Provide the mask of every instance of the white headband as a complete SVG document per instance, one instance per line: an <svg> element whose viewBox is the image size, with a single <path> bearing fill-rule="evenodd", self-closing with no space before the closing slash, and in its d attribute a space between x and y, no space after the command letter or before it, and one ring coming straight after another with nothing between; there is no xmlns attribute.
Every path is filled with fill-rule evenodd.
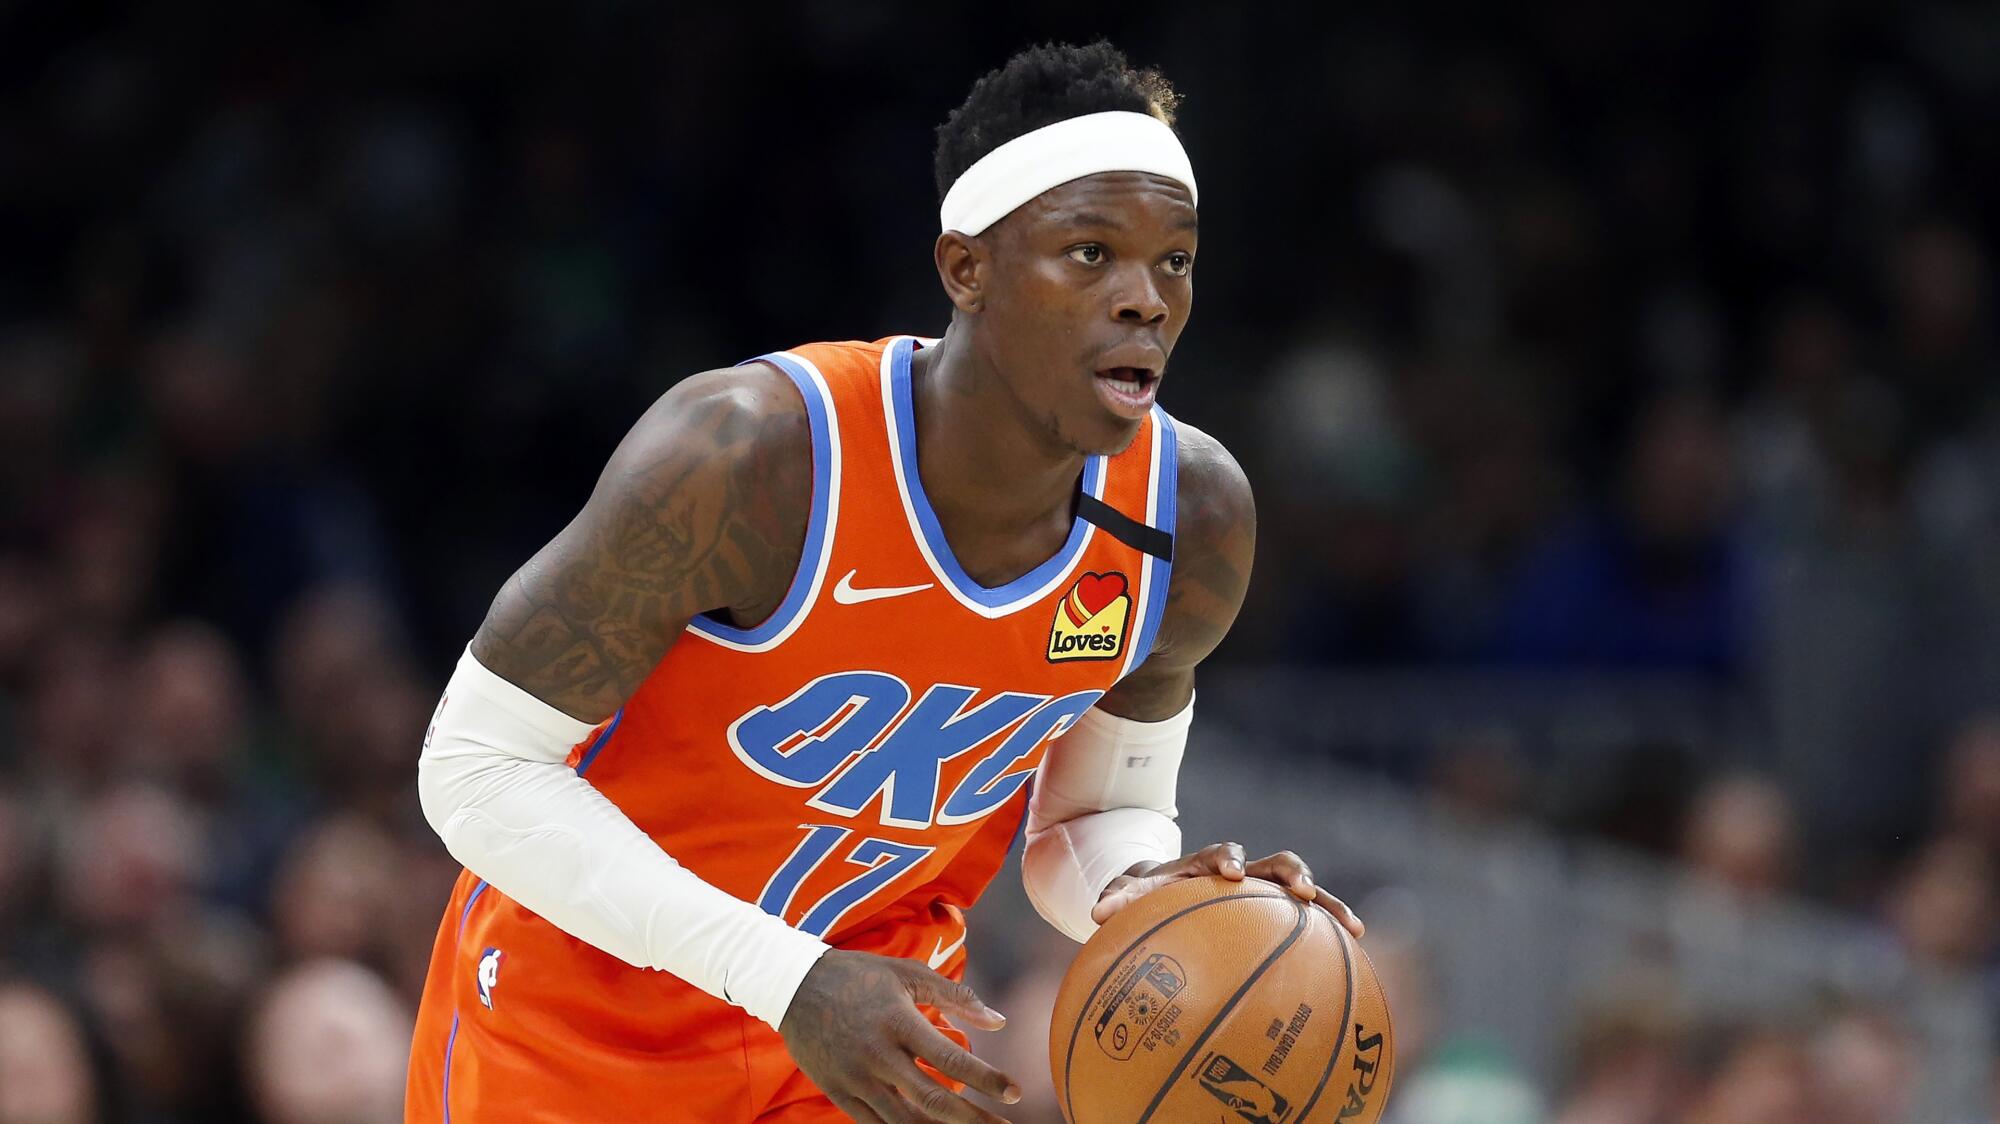
<svg viewBox="0 0 2000 1124"><path fill-rule="evenodd" d="M1088 175L1114 171L1135 171L1157 174L1183 183L1198 205L1198 193L1188 157L1170 126L1146 113L1111 110L1064 120L1035 130L1000 145L971 165L951 186L940 209L941 230L976 235L1046 190Z"/></svg>

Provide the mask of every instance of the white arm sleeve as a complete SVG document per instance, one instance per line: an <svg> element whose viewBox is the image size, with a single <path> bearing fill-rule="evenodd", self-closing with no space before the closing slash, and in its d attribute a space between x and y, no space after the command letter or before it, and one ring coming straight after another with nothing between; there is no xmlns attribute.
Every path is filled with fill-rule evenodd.
<svg viewBox="0 0 2000 1124"><path fill-rule="evenodd" d="M1081 943L1098 929L1090 913L1107 884L1139 861L1163 862L1181 856L1181 831L1175 822L1177 777L1192 719L1193 700L1175 717L1152 723L1124 719L1094 708L1051 745L1038 773L1028 815L1022 875L1028 898L1042 917L1059 930Z"/></svg>
<svg viewBox="0 0 2000 1124"><path fill-rule="evenodd" d="M778 1028L800 984L827 945L705 882L674 860L620 810L565 763L570 750L593 730L482 667L468 649L458 664L426 736L419 764L419 789L425 816L456 860L561 930L635 966L664 970Z"/></svg>

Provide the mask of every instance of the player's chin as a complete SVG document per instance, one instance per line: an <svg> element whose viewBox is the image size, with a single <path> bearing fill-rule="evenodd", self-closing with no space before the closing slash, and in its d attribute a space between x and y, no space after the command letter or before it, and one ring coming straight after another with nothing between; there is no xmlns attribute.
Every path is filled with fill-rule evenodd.
<svg viewBox="0 0 2000 1124"><path fill-rule="evenodd" d="M1088 455L1115 456L1123 452L1134 442L1143 424L1143 419L1128 419L1099 410L1083 422L1070 426L1071 443L1078 451Z"/></svg>
<svg viewBox="0 0 2000 1124"><path fill-rule="evenodd" d="M1094 395L1075 406L1069 413L1064 428L1072 446L1080 452L1090 455L1114 456L1123 452L1135 441L1144 423L1145 415L1132 416L1131 412L1114 409Z"/></svg>

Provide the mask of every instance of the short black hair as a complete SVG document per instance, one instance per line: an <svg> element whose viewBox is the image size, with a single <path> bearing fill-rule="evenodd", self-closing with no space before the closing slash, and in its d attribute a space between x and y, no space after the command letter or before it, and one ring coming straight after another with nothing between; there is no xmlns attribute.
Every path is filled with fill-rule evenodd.
<svg viewBox="0 0 2000 1124"><path fill-rule="evenodd" d="M1171 126L1180 97L1158 70L1134 68L1120 49L1101 39L1087 45L1043 44L1023 50L976 82L964 102L937 129L934 170L940 200L970 165L1002 144L1048 124L1093 113L1124 110L1151 114Z"/></svg>

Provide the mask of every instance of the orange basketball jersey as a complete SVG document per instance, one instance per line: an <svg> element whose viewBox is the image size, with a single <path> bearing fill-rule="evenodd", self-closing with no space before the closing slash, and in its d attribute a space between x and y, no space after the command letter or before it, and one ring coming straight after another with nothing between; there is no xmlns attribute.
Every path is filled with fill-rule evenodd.
<svg viewBox="0 0 2000 1124"><path fill-rule="evenodd" d="M1127 451L1086 460L1072 533L1053 557L1001 588L979 586L956 561L918 478L909 357L923 341L902 337L870 343L814 344L761 357L789 374L807 404L814 462L811 516L801 563L780 609L753 629L697 618L622 710L572 753L572 765L678 861L706 881L838 946L920 959L955 977L962 972L962 914L1001 867L1025 811L1028 784L1047 746L1148 655L1161 623L1169 578L1177 470L1174 424L1156 407ZM410 1119L515 1119L650 1118L662 1095L685 1095L672 1119L756 1120L786 1075L767 1026L668 974L634 968L557 930L466 872L441 927L412 1058Z"/></svg>

